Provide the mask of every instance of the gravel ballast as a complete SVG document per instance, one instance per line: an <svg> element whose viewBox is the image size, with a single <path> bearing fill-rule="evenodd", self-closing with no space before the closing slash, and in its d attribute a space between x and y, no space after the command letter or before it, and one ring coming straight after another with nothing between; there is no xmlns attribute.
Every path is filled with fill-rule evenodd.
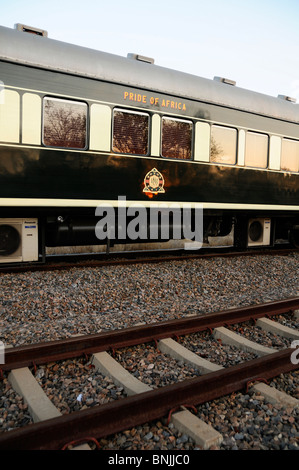
<svg viewBox="0 0 299 470"><path fill-rule="evenodd" d="M251 305L299 296L299 253L286 256L248 256L236 258L216 258L143 265L113 266L39 272L0 274L0 340L9 345L16 346L66 338L78 334L89 334L135 326L140 323L152 323L170 320L193 314L202 315L235 307ZM199 417L223 435L223 442L217 449L229 450L254 449L272 449L299 450L299 410L290 410L282 406L268 404L262 396L250 389L247 393L237 393L197 407ZM122 388L114 385L112 380L91 369L83 360L70 360L38 367L36 377L45 392L61 413L70 413L87 407L100 405L125 396ZM149 343L145 350L138 346L116 351L115 358L138 379L155 388L199 375L198 370L165 356ZM100 441L101 449L140 449L163 450L180 449L185 450L198 449L197 445L187 436L179 432L163 419L155 423L148 423ZM255 358L254 354L244 352L215 340L208 331L179 338L180 343L210 361L226 367ZM0 433L32 422L27 406L12 389L5 374L0 384ZM256 328L257 336L253 334L249 323L229 327L235 331L268 346L274 345L277 349L289 346L290 342ZM297 372L273 379L269 384L299 399L299 377ZM298 321L291 315L278 317L278 322L298 329Z"/></svg>
<svg viewBox="0 0 299 470"><path fill-rule="evenodd" d="M175 319L191 314L203 315L210 312L224 310L228 308L262 303L296 296L299 290L298 274L299 270L299 254L295 253L288 256L248 256L237 258L216 258L187 261L173 261L169 263L103 267L99 268L73 268L65 271L37 272L12 274L0 273L0 340L12 346L65 338L77 334L88 334L115 329L131 327L141 322L150 323Z"/></svg>

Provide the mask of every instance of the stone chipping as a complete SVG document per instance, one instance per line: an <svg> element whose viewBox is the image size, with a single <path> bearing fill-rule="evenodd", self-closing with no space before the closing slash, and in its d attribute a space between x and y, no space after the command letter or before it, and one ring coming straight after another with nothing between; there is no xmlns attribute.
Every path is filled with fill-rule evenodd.
<svg viewBox="0 0 299 470"><path fill-rule="evenodd" d="M153 323L184 317L191 314L201 315L234 307L252 305L297 296L299 291L299 255L294 253L287 256L248 256L232 258L221 257L188 261L184 260L158 264L77 268L60 271L0 274L0 340L5 344L16 346L65 338L78 334L89 334L135 326L140 323ZM226 450L249 449L282 449L299 450L299 409L289 410L284 406L268 404L261 395L250 389L247 393L237 393L197 407L197 415L223 435L223 443L215 448ZM113 384L112 380L93 370L88 361L75 359L38 367L35 375L40 384L61 413L69 413L92 406L97 406L125 396L122 388ZM115 358L137 378L154 388L200 375L196 369L163 355L154 345L148 344L144 350L139 346L116 351ZM165 418L153 423L149 423L99 441L102 449L192 450L199 448L189 437L178 432ZM227 367L256 357L214 339L208 332L180 337L180 343L210 361ZM5 373L0 383L0 433L31 422L27 405L12 389ZM299 399L299 383L298 370L270 382L280 389ZM256 339L266 346L288 347L290 341L259 330ZM230 327L253 340L251 323ZM277 318L281 323L298 329L298 321L290 314Z"/></svg>

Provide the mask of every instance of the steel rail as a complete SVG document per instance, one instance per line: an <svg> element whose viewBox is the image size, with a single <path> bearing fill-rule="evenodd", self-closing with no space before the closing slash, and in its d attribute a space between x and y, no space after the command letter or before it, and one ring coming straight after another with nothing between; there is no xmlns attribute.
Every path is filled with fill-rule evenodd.
<svg viewBox="0 0 299 470"><path fill-rule="evenodd" d="M233 324L267 316L272 316L292 311L299 308L299 296L289 299L221 311L216 313L182 318L175 320L154 323L150 325L138 326L126 329L116 330L70 338L27 345L5 349L5 364L0 365L0 370L5 371L18 368L31 366L92 354L96 352L107 351L138 344L146 343L169 337L173 337L206 330L227 324Z"/></svg>
<svg viewBox="0 0 299 470"><path fill-rule="evenodd" d="M294 349L285 349L275 353L215 372L147 392L122 399L106 404L72 413L0 434L0 450L54 450L60 449L68 443L90 437L99 439L166 416L171 409L185 405L197 405L246 388L249 382L268 380L280 374L296 370L299 366L291 363L291 355Z"/></svg>
<svg viewBox="0 0 299 470"><path fill-rule="evenodd" d="M139 252L137 254L133 252L115 253L110 255L126 257L123 259L107 258L107 255L99 255L105 257L99 261L94 254L94 259L88 260L83 260L89 255L66 255L67 261L55 262L49 261L52 256L48 256L45 264L41 263L27 263L15 265L0 266L0 273L16 273L34 271L42 271L63 270L75 268L95 268L109 266L125 265L149 263L158 263L174 261L183 261L190 260L207 259L215 257L226 257L230 258L244 256L259 256L264 255L283 256L299 251L296 247L282 248L257 249L244 251L231 251L231 247L227 248L217 248L217 251L209 252L204 249L199 253L189 252L187 255L185 251L180 254L176 254L166 250L164 254L152 252L145 252L144 255ZM71 261L70 258L75 258L78 257L78 261ZM59 258L63 258L62 254Z"/></svg>

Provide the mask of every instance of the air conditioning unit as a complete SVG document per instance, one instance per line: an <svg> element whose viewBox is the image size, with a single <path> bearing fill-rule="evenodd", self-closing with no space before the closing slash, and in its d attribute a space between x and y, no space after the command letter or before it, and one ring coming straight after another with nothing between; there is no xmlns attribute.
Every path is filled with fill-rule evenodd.
<svg viewBox="0 0 299 470"><path fill-rule="evenodd" d="M271 220L268 218L256 218L254 219L250 219L248 225L248 246L265 246L270 245L271 236L270 238L271 230Z"/></svg>
<svg viewBox="0 0 299 470"><path fill-rule="evenodd" d="M38 219L6 218L8 219L0 219L0 263L14 263L21 262L38 261Z"/></svg>

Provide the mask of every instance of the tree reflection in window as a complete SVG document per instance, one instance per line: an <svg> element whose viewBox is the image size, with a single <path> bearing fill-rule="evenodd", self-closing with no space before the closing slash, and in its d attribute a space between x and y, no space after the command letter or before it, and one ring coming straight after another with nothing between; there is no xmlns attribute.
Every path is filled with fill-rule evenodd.
<svg viewBox="0 0 299 470"><path fill-rule="evenodd" d="M186 121L170 118L163 118L162 123L162 156L168 158L187 159L191 159L192 143L192 122Z"/></svg>
<svg viewBox="0 0 299 470"><path fill-rule="evenodd" d="M78 148L82 149L86 147L86 134L87 112L87 105L84 103L66 100L62 100L53 98L44 98L44 112L43 117L44 121L43 128L43 143L48 146L70 148Z"/></svg>
<svg viewBox="0 0 299 470"><path fill-rule="evenodd" d="M237 133L236 129L213 125L211 129L211 136L210 159L211 162L218 163L235 164L236 160L237 138Z"/></svg>
<svg viewBox="0 0 299 470"><path fill-rule="evenodd" d="M131 154L144 155L148 154L149 121L149 115L144 113L132 112L116 109L114 111L113 126L113 148L112 146L113 152Z"/></svg>

